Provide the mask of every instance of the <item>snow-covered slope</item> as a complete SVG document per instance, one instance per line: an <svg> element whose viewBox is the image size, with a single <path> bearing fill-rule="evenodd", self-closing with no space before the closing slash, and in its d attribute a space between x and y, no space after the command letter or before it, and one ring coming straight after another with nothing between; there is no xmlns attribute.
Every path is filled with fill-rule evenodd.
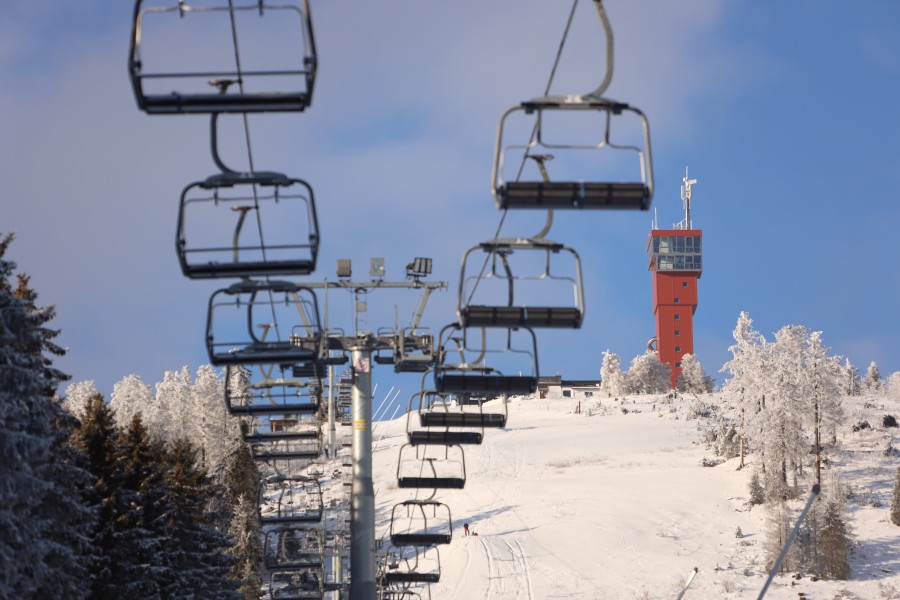
<svg viewBox="0 0 900 600"><path fill-rule="evenodd" d="M450 506L453 516L453 543L440 547L441 580L430 588L434 600L583 598L603 600L677 598L694 567L700 570L684 598L756 598L764 582L765 508L748 508L748 485L755 456L747 456L751 468L737 470L737 458L715 467L701 467L704 458L716 458L701 440L711 422L694 417L694 398L637 397L582 401L580 413L576 412L577 401L568 399L512 399L507 429L487 430L483 445L466 447L467 483L463 490L439 491L436 498ZM849 493L848 508L857 543L852 580L841 582L779 577L765 596L771 599L823 598L900 598L900 530L889 522L889 509L897 459L882 452L896 430L881 428L881 406L862 407L862 398L858 407L848 410L848 424L841 432L844 449L831 461L832 469L842 472ZM388 532L392 506L415 496L415 490L396 488L397 453L405 440L405 419L376 423L374 460L379 536ZM867 417L872 429L852 433L851 423ZM468 522L477 536L464 537L462 523ZM712 404L721 401L714 395L701 399ZM431 494L420 490L419 499Z"/></svg>

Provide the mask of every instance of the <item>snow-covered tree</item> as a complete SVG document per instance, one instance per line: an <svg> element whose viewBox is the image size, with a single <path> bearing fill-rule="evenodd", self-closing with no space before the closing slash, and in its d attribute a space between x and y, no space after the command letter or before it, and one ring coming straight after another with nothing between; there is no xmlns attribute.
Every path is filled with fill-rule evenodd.
<svg viewBox="0 0 900 600"><path fill-rule="evenodd" d="M825 503L819 535L819 543L818 547L821 564L821 571L818 575L826 579L847 580L851 574L851 569L849 560L852 547L851 535L844 515L843 507L837 499L829 498Z"/></svg>
<svg viewBox="0 0 900 600"><path fill-rule="evenodd" d="M201 463L209 474L219 470L226 459L231 440L240 435L239 421L229 414L224 397L224 381L211 365L203 365L197 371L196 378L191 391L191 412L194 416L194 430L196 434L195 441L199 444Z"/></svg>
<svg viewBox="0 0 900 600"><path fill-rule="evenodd" d="M777 500L767 503L765 534L763 544L766 560L766 569L771 571L789 538L793 525L789 508L784 500ZM800 564L800 549L797 544L792 544L780 567L780 573L797 569Z"/></svg>
<svg viewBox="0 0 900 600"><path fill-rule="evenodd" d="M887 379L887 386L888 392L890 396L896 399L900 399L900 371L894 371Z"/></svg>
<svg viewBox="0 0 900 600"><path fill-rule="evenodd" d="M38 308L27 276L18 275L15 289L12 280L16 266L4 256L14 236L0 236L0 566L0 598L85 598L89 587L90 539L84 534L91 526L95 515L81 495L89 481L78 465L81 457L64 443L73 422L54 399L54 389L69 377L52 366L52 356L61 356L66 352L53 341L59 332L46 326L55 316L54 308Z"/></svg>
<svg viewBox="0 0 900 600"><path fill-rule="evenodd" d="M842 370L838 357L829 355L830 349L823 345L821 332L813 332L808 335L804 366L807 374L801 381L799 396L806 406L804 411L808 425L812 432L816 459L816 481L821 484L821 463L822 435L826 432L830 433L832 441L836 443L836 431L843 418L843 409L841 403L841 388Z"/></svg>
<svg viewBox="0 0 900 600"><path fill-rule="evenodd" d="M847 396L858 396L861 391L861 382L858 370L855 366L851 364L849 358L846 358L843 367L843 393Z"/></svg>
<svg viewBox="0 0 900 600"><path fill-rule="evenodd" d="M166 441L171 441L182 438L192 439L193 428L195 424L193 420L196 416L191 411L191 392L192 384L190 370L185 366L179 371L166 371L162 382L156 384L155 401L152 406L154 410L145 416L150 431L156 436Z"/></svg>
<svg viewBox="0 0 900 600"><path fill-rule="evenodd" d="M627 392L635 394L646 394L663 393L671 390L671 371L668 365L661 362L656 352L648 349L643 355L638 355L633 359L629 369L625 375L625 381Z"/></svg>
<svg viewBox="0 0 900 600"><path fill-rule="evenodd" d="M62 407L70 414L80 419L83 415L88 402L90 399L99 393L94 380L88 380L69 384L66 388L64 396L61 402Z"/></svg>
<svg viewBox="0 0 900 600"><path fill-rule="evenodd" d="M110 405L114 412L116 422L120 428L127 428L136 414L142 414L146 420L148 414L152 412L153 396L152 389L138 375L132 374L126 376L114 385L110 401Z"/></svg>
<svg viewBox="0 0 900 600"><path fill-rule="evenodd" d="M246 600L257 600L262 582L263 552L260 533L261 529L257 507L260 477L256 462L249 447L241 438L236 436L233 441L222 478L225 498L231 509L228 528L231 535L232 543L229 553L236 561L230 572L232 578L243 581L239 590Z"/></svg>
<svg viewBox="0 0 900 600"><path fill-rule="evenodd" d="M695 355L691 354L684 354L681 360L681 374L678 379L679 389L687 393L700 394L707 393L713 390L712 380L706 373L702 365Z"/></svg>
<svg viewBox="0 0 900 600"><path fill-rule="evenodd" d="M882 391L883 383L879 371L877 363L873 360L866 370L863 386L866 392L870 394L877 394Z"/></svg>
<svg viewBox="0 0 900 600"><path fill-rule="evenodd" d="M226 533L217 531L209 508L215 492L212 481L198 464L196 448L187 440L177 439L169 445L165 458L165 476L168 494L165 501L169 509L167 517L167 543L161 555L162 564L169 568L159 583L163 597L204 597L238 600L242 597L236 592L239 582L229 578L228 573L236 561L227 555L229 541Z"/></svg>
<svg viewBox="0 0 900 600"><path fill-rule="evenodd" d="M602 362L600 371L601 383L601 391L606 393L607 397L612 397L624 394L624 376L621 369L621 358L616 354L607 350L602 353Z"/></svg>
<svg viewBox="0 0 900 600"><path fill-rule="evenodd" d="M895 525L900 526L900 467L898 467L893 490L890 518L891 522Z"/></svg>
<svg viewBox="0 0 900 600"><path fill-rule="evenodd" d="M802 461L808 447L805 434L802 409L810 389L808 384L806 358L806 349L809 332L804 326L786 326L775 333L775 341L772 345L766 385L768 390L765 407L761 414L763 424L759 438L765 472L765 487L768 499L786 499L796 493L796 479L802 471Z"/></svg>
<svg viewBox="0 0 900 600"><path fill-rule="evenodd" d="M765 405L766 388L765 383L766 363L769 349L763 336L752 327L752 320L747 312L741 312L733 333L735 344L728 348L733 358L722 367L721 371L730 374L731 378L726 381L722 389L734 399L739 411L739 434L740 438L739 449L740 463L739 468L743 468L745 462L744 458L748 439L760 435L762 421L760 415Z"/></svg>

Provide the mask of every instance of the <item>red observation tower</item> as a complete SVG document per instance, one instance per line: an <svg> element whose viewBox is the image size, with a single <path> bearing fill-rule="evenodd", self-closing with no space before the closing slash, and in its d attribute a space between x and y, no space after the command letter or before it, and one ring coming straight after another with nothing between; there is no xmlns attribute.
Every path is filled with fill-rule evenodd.
<svg viewBox="0 0 900 600"><path fill-rule="evenodd" d="M657 353L661 362L668 364L672 370L672 383L673 389L681 370L681 360L684 354L694 354L693 319L698 303L698 281L702 272L702 231L692 228L690 209L691 199L691 187L698 180L688 178L686 169L681 192L686 218L669 229L658 229L655 222L649 237L647 248L650 270L652 274L653 311L656 322L655 340Z"/></svg>

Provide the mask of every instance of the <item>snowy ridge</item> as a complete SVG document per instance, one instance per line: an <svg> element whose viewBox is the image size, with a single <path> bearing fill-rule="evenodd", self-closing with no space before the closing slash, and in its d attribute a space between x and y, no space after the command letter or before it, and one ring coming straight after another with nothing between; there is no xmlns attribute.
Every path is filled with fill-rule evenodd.
<svg viewBox="0 0 900 600"><path fill-rule="evenodd" d="M483 445L466 447L467 482L464 490L441 490L435 498L449 505L453 516L453 542L440 548L441 580L432 586L431 597L437 600L578 598L611 600L678 598L696 568L700 569L683 598L756 598L766 578L764 548L766 509L748 506L748 484L757 456L747 455L748 468L737 470L737 458L714 467L701 467L703 460L717 458L703 442L705 433L720 422L694 416L699 402L723 406L722 393L698 397L631 396L626 399L581 400L581 413L577 413L578 400L519 398L510 401L508 427L486 432ZM883 452L898 430L881 427L883 414L898 414L898 403L880 398L874 404L856 396L847 401L847 422L838 432L843 447L831 457L830 471L841 473L848 496L847 505L857 546L852 559L853 575L850 581L815 581L778 576L765 597L770 599L823 598L900 598L900 529L890 523L889 510L897 460ZM413 496L415 491L396 488L397 451L405 441L405 418L376 423L375 438L382 438L374 455L378 536L388 533L392 506ZM864 419L873 427L854 432L851 425ZM462 536L465 521L478 536Z"/></svg>

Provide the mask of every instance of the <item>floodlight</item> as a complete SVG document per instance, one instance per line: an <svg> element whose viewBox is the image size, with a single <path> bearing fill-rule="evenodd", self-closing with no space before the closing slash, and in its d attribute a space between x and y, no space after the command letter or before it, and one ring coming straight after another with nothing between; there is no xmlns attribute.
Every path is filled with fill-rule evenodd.
<svg viewBox="0 0 900 600"><path fill-rule="evenodd" d="M351 259L337 259L337 278L350 278L352 273L351 266Z"/></svg>
<svg viewBox="0 0 900 600"><path fill-rule="evenodd" d="M370 258L370 276L375 279L383 279L385 275L385 271L384 258L374 258Z"/></svg>
<svg viewBox="0 0 900 600"><path fill-rule="evenodd" d="M412 263L411 263L406 266L406 273L408 278L417 278L429 275L432 271L432 258L415 257Z"/></svg>

